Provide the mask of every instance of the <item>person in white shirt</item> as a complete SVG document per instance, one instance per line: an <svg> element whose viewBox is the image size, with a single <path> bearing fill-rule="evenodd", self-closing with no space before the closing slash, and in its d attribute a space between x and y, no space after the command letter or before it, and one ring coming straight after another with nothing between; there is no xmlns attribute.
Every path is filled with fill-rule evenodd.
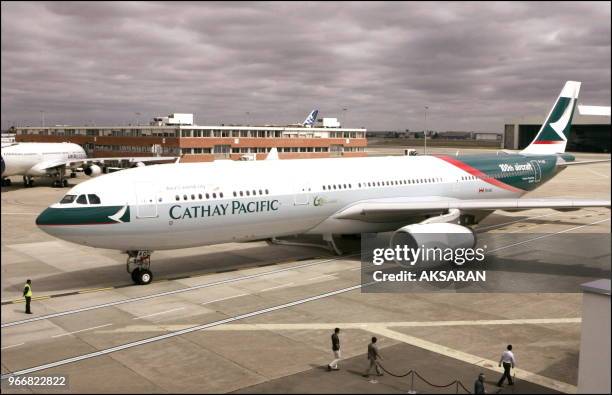
<svg viewBox="0 0 612 395"><path fill-rule="evenodd" d="M499 364L500 368L503 364L504 369L504 373L500 379L497 384L498 387L502 387L503 383L506 378L508 379L508 385L513 385L514 384L510 373L511 369L515 367L515 358L512 352L512 345L508 345L507 350L503 352Z"/></svg>

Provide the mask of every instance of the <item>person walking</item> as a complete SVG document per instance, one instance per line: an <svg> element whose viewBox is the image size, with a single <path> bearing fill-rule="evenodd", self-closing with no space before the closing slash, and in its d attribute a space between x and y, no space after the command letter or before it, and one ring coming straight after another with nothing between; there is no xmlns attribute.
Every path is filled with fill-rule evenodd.
<svg viewBox="0 0 612 395"><path fill-rule="evenodd" d="M28 314L32 314L30 305L31 301L32 293L31 280L27 279L25 286L24 285L23 296L24 296L26 305L25 306L25 313Z"/></svg>
<svg viewBox="0 0 612 395"><path fill-rule="evenodd" d="M474 384L474 394L486 394L486 392L484 384L485 380L485 376L484 373L480 373L477 379Z"/></svg>
<svg viewBox="0 0 612 395"><path fill-rule="evenodd" d="M377 362L378 359L383 359L379 353L377 345L376 346L377 338L372 336L371 342L368 346L368 352L367 356L369 361L369 366L366 372L363 376L368 378L373 367L376 371L378 376L383 376L383 373L381 372Z"/></svg>
<svg viewBox="0 0 612 395"><path fill-rule="evenodd" d="M497 385L498 387L502 387L503 383L506 378L508 379L508 385L514 385L511 375L511 368L513 369L515 366L515 359L514 355L512 351L512 345L508 345L507 350L503 352L498 366L502 367L502 363L504 368L504 372Z"/></svg>
<svg viewBox="0 0 612 395"><path fill-rule="evenodd" d="M341 360L340 345L339 335L340 329L335 327L334 332L331 336L332 346L332 351L334 355L334 359L328 366L328 371L339 370L338 363Z"/></svg>

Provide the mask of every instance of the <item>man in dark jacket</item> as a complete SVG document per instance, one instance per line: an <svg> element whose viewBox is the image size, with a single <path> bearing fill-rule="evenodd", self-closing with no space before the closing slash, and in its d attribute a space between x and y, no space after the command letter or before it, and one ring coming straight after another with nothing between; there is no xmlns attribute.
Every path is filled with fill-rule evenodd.
<svg viewBox="0 0 612 395"><path fill-rule="evenodd" d="M485 377L484 373L480 373L477 380L475 381L474 386L474 394L486 394L486 392L484 384Z"/></svg>
<svg viewBox="0 0 612 395"><path fill-rule="evenodd" d="M339 334L340 330L339 328L335 328L334 332L331 336L332 346L332 350L335 359L329 364L328 365L328 371L335 370L339 370L337 363L341 360Z"/></svg>

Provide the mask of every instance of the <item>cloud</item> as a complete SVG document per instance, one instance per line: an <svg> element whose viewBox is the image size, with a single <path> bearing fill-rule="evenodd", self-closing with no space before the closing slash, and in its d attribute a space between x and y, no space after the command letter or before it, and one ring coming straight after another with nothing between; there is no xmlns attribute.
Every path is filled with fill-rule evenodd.
<svg viewBox="0 0 612 395"><path fill-rule="evenodd" d="M503 130L503 119L526 115L546 114L566 79L583 81L582 100L585 104L610 105L610 2L517 3L280 2L260 3L101 2L89 3L57 2L2 2L1 39L2 124L38 125L43 110L47 124L124 124L144 119L173 112L194 112L198 124L237 123L290 123L302 120L312 108L319 108L322 116L338 116L348 126L363 126L373 130L423 128L423 106L429 106L428 125L439 130Z"/></svg>

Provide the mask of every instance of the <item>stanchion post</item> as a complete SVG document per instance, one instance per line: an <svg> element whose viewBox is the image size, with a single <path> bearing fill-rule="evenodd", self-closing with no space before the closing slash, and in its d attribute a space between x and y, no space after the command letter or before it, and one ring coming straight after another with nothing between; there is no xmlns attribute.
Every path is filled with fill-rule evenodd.
<svg viewBox="0 0 612 395"><path fill-rule="evenodd" d="M408 394L414 394L418 393L414 390L414 371L411 371L411 380L410 391L409 389Z"/></svg>
<svg viewBox="0 0 612 395"><path fill-rule="evenodd" d="M459 382L460 381L456 380L456 394L460 393L459 392Z"/></svg>

